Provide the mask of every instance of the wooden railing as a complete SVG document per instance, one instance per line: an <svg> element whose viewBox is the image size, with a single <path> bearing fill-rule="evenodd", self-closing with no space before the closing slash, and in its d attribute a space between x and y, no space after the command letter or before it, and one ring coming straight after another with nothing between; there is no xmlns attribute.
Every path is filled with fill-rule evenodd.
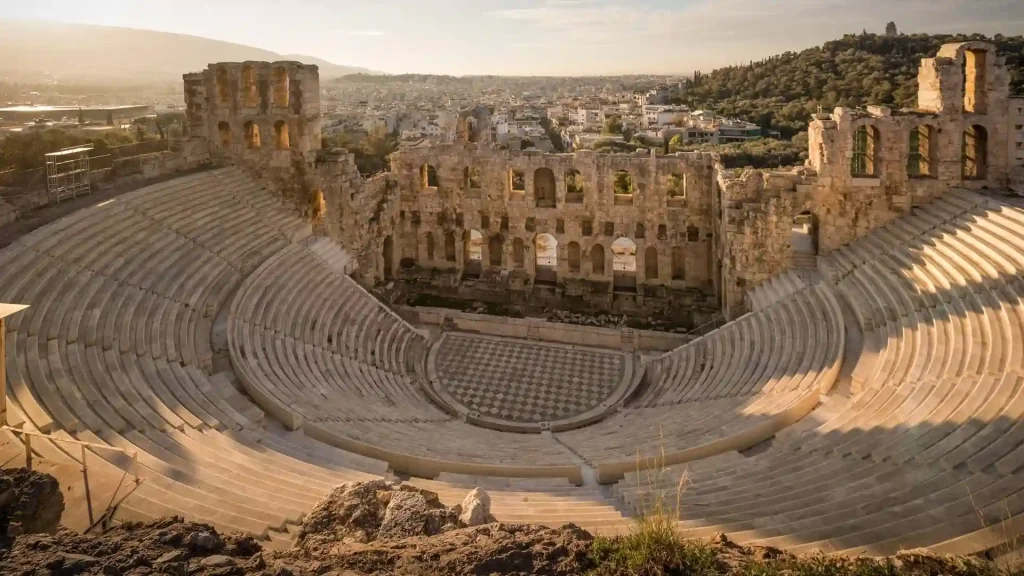
<svg viewBox="0 0 1024 576"><path fill-rule="evenodd" d="M33 437L55 442L78 446L89 520L88 532L100 525L109 521L112 513L135 488L118 497L126 478L131 477L130 483L136 487L144 481L138 474L139 469L137 452L110 446L70 439L56 437L48 434L24 430L4 425L0 426L0 430L10 432L21 437L24 447L24 465L28 470L32 470L34 460L32 442ZM121 453L131 458L130 470L125 470L103 513L98 519L94 517L94 510L88 476L89 469L88 462L89 449L102 450Z"/></svg>

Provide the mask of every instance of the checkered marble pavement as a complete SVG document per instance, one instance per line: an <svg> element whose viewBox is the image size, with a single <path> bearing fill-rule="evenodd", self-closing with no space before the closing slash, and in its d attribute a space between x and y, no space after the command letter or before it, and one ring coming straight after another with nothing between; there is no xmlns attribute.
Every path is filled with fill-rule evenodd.
<svg viewBox="0 0 1024 576"><path fill-rule="evenodd" d="M625 368L623 354L593 350L578 350L562 346L449 333L438 349L436 363L437 376L441 384L455 400L471 411L477 411L483 416L519 423L535 423L561 420L587 412L611 396L618 386Z"/></svg>

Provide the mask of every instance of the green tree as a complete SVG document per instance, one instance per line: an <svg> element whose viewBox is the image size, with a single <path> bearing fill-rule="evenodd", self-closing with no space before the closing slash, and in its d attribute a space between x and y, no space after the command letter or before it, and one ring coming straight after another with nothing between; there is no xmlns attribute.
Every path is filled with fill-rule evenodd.
<svg viewBox="0 0 1024 576"><path fill-rule="evenodd" d="M606 119L602 130L602 134L609 135L621 135L623 132L623 124L621 119L618 115L614 115Z"/></svg>

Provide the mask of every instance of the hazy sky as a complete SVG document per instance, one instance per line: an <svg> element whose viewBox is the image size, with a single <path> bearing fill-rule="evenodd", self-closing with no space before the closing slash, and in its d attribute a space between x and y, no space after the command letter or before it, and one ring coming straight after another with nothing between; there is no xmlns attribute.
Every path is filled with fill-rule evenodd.
<svg viewBox="0 0 1024 576"><path fill-rule="evenodd" d="M283 0L0 0L0 16L18 19L48 20L138 28L196 35L260 47L284 54L304 54L391 73L408 72L463 74L594 74L690 72L759 58L787 50L797 50L864 29L880 33L890 19L906 32L975 32L1014 35L1024 33L1024 0Z"/></svg>

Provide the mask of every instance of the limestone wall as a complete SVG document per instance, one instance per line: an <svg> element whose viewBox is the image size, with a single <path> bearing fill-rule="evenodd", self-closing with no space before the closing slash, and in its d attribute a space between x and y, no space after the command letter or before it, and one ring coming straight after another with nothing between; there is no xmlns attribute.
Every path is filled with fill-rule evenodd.
<svg viewBox="0 0 1024 576"><path fill-rule="evenodd" d="M472 266L467 247L472 229L482 236L478 289L506 293L510 291L530 292L537 277L537 239L548 233L557 241L557 258L550 274L562 294L611 305L616 273L611 243L626 237L636 245L635 273L620 270L620 288L631 282L640 298L681 298L714 294L711 259L714 232L712 206L715 185L713 156L696 152L666 156L642 155L608 155L585 151L574 154L547 154L501 151L460 143L429 148L403 151L392 158L392 172L401 197L390 258L381 262L377 278L399 277L424 279L443 285L457 285ZM628 173L633 193L616 195L614 188L618 173ZM571 190L566 175L572 173L582 192Z"/></svg>
<svg viewBox="0 0 1024 576"><path fill-rule="evenodd" d="M205 71L183 75L186 110L190 136L208 142L212 160L220 164L239 164L245 166L274 189L294 201L299 210L309 213L315 210L313 192L316 187L314 175L316 151L320 149L321 135L318 70L316 66L287 61L282 62L211 63Z"/></svg>
<svg viewBox="0 0 1024 576"><path fill-rule="evenodd" d="M828 253L955 187L1024 190L1024 99L1010 98L1006 63L989 44L974 42L943 46L936 57L921 60L918 109L897 111L875 106L816 115L809 126L809 158L806 166L788 171L728 171L711 154L693 153L670 155L549 154L494 150L479 125L488 112L482 106L460 112L457 143L404 150L392 156L392 171L363 180L346 150L320 150L319 85L316 67L292 62L222 63L183 77L190 135L208 144L211 161L244 165L289 198L358 259L360 280L367 285L399 279L439 294L502 302L666 315L723 308L730 317L741 308L745 292L792 265L792 222L803 212L812 220L817 253ZM635 244L633 267L627 271L611 245L623 237ZM558 245L549 266L537 253L549 234ZM287 128L287 146L279 138L282 126Z"/></svg>

